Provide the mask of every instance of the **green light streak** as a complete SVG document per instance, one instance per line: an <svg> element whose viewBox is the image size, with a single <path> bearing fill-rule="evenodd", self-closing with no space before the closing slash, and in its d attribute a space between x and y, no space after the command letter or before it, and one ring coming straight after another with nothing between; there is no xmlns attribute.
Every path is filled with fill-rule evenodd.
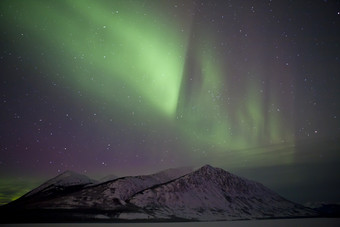
<svg viewBox="0 0 340 227"><path fill-rule="evenodd" d="M172 117L176 109L184 61L183 57L186 49L186 34L180 34L172 22L166 19L160 19L148 12L143 13L143 8L136 2L116 1L114 5L101 2L77 0L73 1L62 1L50 6L50 2L40 1L30 1L29 5L22 2L22 6L17 7L25 12L19 19L25 27L34 31L39 38L56 49L54 51L63 57L57 62L65 65L70 75L67 82L84 89L95 95L110 101L114 99L120 106L128 101L126 97L139 96L148 102L149 106L167 116ZM138 105L137 99L133 101Z"/></svg>
<svg viewBox="0 0 340 227"><path fill-rule="evenodd" d="M124 113L140 111L139 120L146 120L152 124L150 128L171 129L169 134L181 135L189 147L195 146L205 150L222 156L233 150L234 159L243 159L252 154L254 162L263 166L263 157L270 152L281 161L288 164L294 162L294 126L292 121L283 119L287 115L275 109L280 103L280 94L272 90L261 93L261 84L243 74L245 83L236 83L244 93L236 91L227 66L228 62L223 62L214 46L218 46L212 37L205 34L215 34L206 27L199 33L200 39L192 40L188 33L191 22L186 22L179 24L153 8L147 8L139 1L97 1L81 0L59 1L8 1L4 0L0 3L3 10L5 24L14 34L25 33L20 42L27 50L45 52L47 60L43 62L45 57L36 57L37 64L43 65L50 74L52 80L57 80L74 90L81 90L93 99L108 103L107 115L114 115L116 109L123 109ZM0 188L0 204L8 202L27 192L29 188L14 186L18 183L6 179L9 185ZM274 152L282 150L289 145L291 149L276 156ZM123 116L122 122L129 122L129 117ZM186 67L192 67L196 70L185 72ZM193 82L183 80L189 77L194 77ZM185 27L186 32L181 32L181 27ZM161 136L152 138L161 141ZM12 23L20 26L11 28ZM256 72L259 79L263 76ZM80 97L72 97L77 101ZM166 118L166 122L158 120ZM189 56L185 59L187 51ZM41 53L33 53L37 56Z"/></svg>
<svg viewBox="0 0 340 227"><path fill-rule="evenodd" d="M245 111L247 114L247 116L246 120L248 125L247 134L253 135L249 138L251 146L256 146L261 142L263 141L264 127L265 117L262 92L261 94L260 89L260 88L253 83L252 85L248 85L248 90L247 88L248 93L245 102Z"/></svg>
<svg viewBox="0 0 340 227"><path fill-rule="evenodd" d="M269 104L278 105L277 95L272 91L267 94L260 94L260 85L247 78L243 86L245 94L228 93L234 85L229 79L228 69L218 56L217 51L213 48L215 40L206 34L213 34L207 30L201 34L201 41L194 41L194 46L188 47L189 34L179 32L178 25L167 18L147 9L136 1L101 2L82 0L60 1L50 3L45 1L30 1L30 5L22 1L13 1L10 13L17 16L17 21L39 39L34 42L44 41L42 49L49 47L56 54L52 54L65 71L64 84L71 85L73 89L83 90L95 98L112 105L112 110L122 108L131 112L135 110L140 112L139 118L143 120L152 117L166 117L170 123L174 123L179 132L187 138L190 144L194 142L203 147L209 146L224 150L239 150L269 144L293 141L291 130L285 130L287 122L283 122L281 113L274 111L268 112ZM184 75L184 77L193 76L199 79L193 82L183 80L184 67L195 67L197 75ZM195 53L188 56L195 65L186 65L184 57L189 48L193 48ZM270 102L264 104L264 95L269 96ZM232 106L227 103L230 96L233 101ZM53 68L51 61L48 67ZM15 13L19 8L21 13ZM189 85L190 92L186 90Z"/></svg>
<svg viewBox="0 0 340 227"><path fill-rule="evenodd" d="M238 150L247 153L252 152L252 148L256 148L274 144L286 143L290 143L294 141L292 136L293 128L288 125L292 122L284 122L282 113L275 111L268 111L274 106L279 106L279 102L271 97L279 96L271 91L268 95L263 92L260 85L249 79L244 83L245 93L237 92L237 98L227 91L233 86L232 81L228 82L228 74L227 69L219 59L212 46L204 45L198 45L202 48L192 56L198 62L196 71L201 72L201 78L198 86L196 83L191 89L191 93L186 97L186 92L182 91L184 99L179 106L177 113L182 131L186 138L191 138L190 143L195 142L198 147L202 147L208 150L225 152ZM270 103L265 103L265 94L271 98ZM233 99L234 103L230 105L228 103L229 96ZM213 44L212 40L208 38L209 43Z"/></svg>

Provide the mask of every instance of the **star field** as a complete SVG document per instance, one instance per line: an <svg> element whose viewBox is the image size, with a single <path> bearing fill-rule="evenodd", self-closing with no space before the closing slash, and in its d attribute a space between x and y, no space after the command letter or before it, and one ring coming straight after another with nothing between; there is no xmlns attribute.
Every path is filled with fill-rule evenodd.
<svg viewBox="0 0 340 227"><path fill-rule="evenodd" d="M340 109L339 104L340 60L339 17L340 1L334 1L158 1L89 1L85 0L63 1L4 1L0 3L1 42L0 47L1 86L0 93L1 121L0 126L0 203L5 203L28 191L42 180L67 170L72 170L96 177L111 174L119 175L142 174L180 166L198 166L208 163L260 181L295 200L339 200L339 164ZM312 187L313 183L328 187L328 197L317 197L326 187L317 187L300 198L300 189ZM27 182L28 187L18 187L23 180Z"/></svg>

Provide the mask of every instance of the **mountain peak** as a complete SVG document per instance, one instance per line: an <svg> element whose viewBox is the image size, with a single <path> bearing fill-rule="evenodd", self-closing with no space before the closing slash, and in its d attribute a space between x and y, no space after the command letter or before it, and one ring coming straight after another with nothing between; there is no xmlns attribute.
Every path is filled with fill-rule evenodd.
<svg viewBox="0 0 340 227"><path fill-rule="evenodd" d="M220 168L215 168L209 165L205 165L193 172L177 179L139 192L129 199L129 202L151 213L156 210L158 214L165 216L172 216L202 220L228 220L243 219L260 218L306 216L316 214L281 197L274 192L259 183L236 176Z"/></svg>
<svg viewBox="0 0 340 227"><path fill-rule="evenodd" d="M205 165L200 168L201 169L207 170L212 169L210 170L214 169L213 170L217 169L212 166L208 164Z"/></svg>
<svg viewBox="0 0 340 227"><path fill-rule="evenodd" d="M62 176L68 177L69 176L73 176L82 175L78 173L71 170L67 170L61 173L62 174L57 175L57 177Z"/></svg>
<svg viewBox="0 0 340 227"><path fill-rule="evenodd" d="M35 189L26 194L25 197L33 195L37 193L38 192L49 190L50 186L57 187L66 187L78 185L86 185L91 184L96 182L97 181L93 180L86 176L82 174L77 173L73 171L68 170L47 181Z"/></svg>
<svg viewBox="0 0 340 227"><path fill-rule="evenodd" d="M207 174L210 174L217 173L221 172L221 169L213 167L213 166L206 164L208 165L205 165L198 169L196 172Z"/></svg>
<svg viewBox="0 0 340 227"><path fill-rule="evenodd" d="M92 180L84 175L69 170L46 182L26 195L31 197L22 199L13 207L23 207L29 209L38 209L55 209L56 213L58 209L73 209L75 216L82 209L93 209L94 204L100 215L110 210L114 212L106 217L113 220L137 219L141 215L141 219L170 220L174 218L205 221L271 218L294 217L302 217L316 215L316 212L289 201L259 183L235 175L220 168L216 168L210 165L205 165L194 171L183 175L189 169L170 169L151 175L121 178L95 185ZM86 220L91 217L85 212L82 220Z"/></svg>
<svg viewBox="0 0 340 227"><path fill-rule="evenodd" d="M53 184L62 185L67 185L72 184L70 185L79 184L84 184L93 183L93 180L88 177L85 175L69 170L68 170L64 172L55 177L48 181L46 181Z"/></svg>

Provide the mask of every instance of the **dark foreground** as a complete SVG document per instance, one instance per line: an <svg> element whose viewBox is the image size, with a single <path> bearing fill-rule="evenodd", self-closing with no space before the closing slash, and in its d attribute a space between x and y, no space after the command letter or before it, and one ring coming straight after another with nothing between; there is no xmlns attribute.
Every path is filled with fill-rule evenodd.
<svg viewBox="0 0 340 227"><path fill-rule="evenodd" d="M199 222L199 220L193 219L186 219L175 217L168 219L158 219L153 218L151 219L141 218L137 217L135 219L131 211L131 216L127 218L117 218L117 211L107 211L99 210L91 209L93 210L85 209L87 210L63 209L54 210L50 209L38 209L34 210L30 209L27 210L23 209L0 209L0 223L8 223L6 224L15 223L158 223L162 222L163 223L170 222L174 223L178 222L182 223L191 222ZM279 218L281 219L273 218L256 219L259 220L274 220L303 219L309 219L313 218L317 220L321 218L321 216L309 217L311 216L303 218L299 217ZM240 218L231 221L239 221L244 219ZM334 220L340 220L339 218L334 218Z"/></svg>
<svg viewBox="0 0 340 227"><path fill-rule="evenodd" d="M128 219L117 218L117 211L106 211L91 209L82 210L68 209L60 209L56 210L48 209L40 209L34 210L30 209L26 210L22 209L12 209L8 210L0 210L0 223L121 223L156 222L187 222L198 221L196 220L192 220L175 217L171 219L140 219L126 218Z"/></svg>
<svg viewBox="0 0 340 227"><path fill-rule="evenodd" d="M327 227L340 227L340 218L305 218L303 219L285 219L263 220L255 220L233 221L205 222L188 222L184 223L182 222L162 223L161 226L168 227L203 227L207 226L212 227L255 227L259 226L266 227L273 227L271 226L280 227L287 227L285 226L294 227L320 227L318 226ZM7 224L1 225L12 227L16 226L25 227L34 227L43 225L45 227L62 227L67 226L74 227L78 227L82 226L87 227L94 227L98 226L100 227L111 226L113 224L103 223L61 223L57 224L55 223L41 224L33 223L31 224ZM132 226L143 227L155 227L161 225L158 223L116 223L112 226L117 227L128 227Z"/></svg>

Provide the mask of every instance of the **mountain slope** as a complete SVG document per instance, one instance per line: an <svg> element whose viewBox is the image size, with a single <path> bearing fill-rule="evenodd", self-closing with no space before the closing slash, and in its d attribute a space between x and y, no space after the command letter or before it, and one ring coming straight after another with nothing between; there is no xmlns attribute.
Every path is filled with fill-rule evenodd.
<svg viewBox="0 0 340 227"><path fill-rule="evenodd" d="M119 177L113 174L106 176L100 179L99 182L100 183L107 182L108 181L112 181L119 178Z"/></svg>
<svg viewBox="0 0 340 227"><path fill-rule="evenodd" d="M47 181L35 189L31 191L24 195L24 197L27 197L32 196L35 194L43 192L46 193L50 190L54 190L58 188L61 190L68 187L73 186L77 186L81 185L83 186L91 184L96 183L96 181L91 179L84 175L80 174L70 171L66 171L61 174Z"/></svg>
<svg viewBox="0 0 340 227"><path fill-rule="evenodd" d="M40 206L41 202L52 199L61 197L61 196L69 194L80 190L85 187L89 185L95 184L97 181L91 179L87 176L70 171L65 171L59 175L47 181L38 187L32 190L18 199L6 205L6 207L17 208L26 208L24 209L36 208Z"/></svg>
<svg viewBox="0 0 340 227"><path fill-rule="evenodd" d="M270 190L259 183L241 178L227 172L221 169L212 167L208 165L201 168L196 171L170 182L147 189L136 194L129 199L130 203L142 208L157 217L169 218L174 216L180 218L203 220L223 220L242 219L283 217L306 216L316 214L312 211L285 199Z"/></svg>
<svg viewBox="0 0 340 227"><path fill-rule="evenodd" d="M12 221L9 214L25 222L29 220L35 222L39 221L56 222L68 220L73 221L99 221L104 218L112 221L137 220L141 221L152 220L178 221L189 220L209 221L222 220L277 218L316 216L317 212L286 200L259 183L242 178L223 170L206 165L195 171L189 168L170 169L151 175L125 177L100 183L96 183L85 176L69 172L57 176L16 201L3 208L8 210L1 210L9 213L7 220Z"/></svg>
<svg viewBox="0 0 340 227"><path fill-rule="evenodd" d="M113 209L120 209L127 204L124 202L134 194L140 191L158 184L161 184L182 176L187 173L190 172L188 168L181 168L177 169L173 169L165 170L155 174L140 176L132 176L120 178L111 181L90 185L74 192L55 197L51 199L36 202L35 200L30 204L30 208L36 208L71 209L71 208L112 210Z"/></svg>

